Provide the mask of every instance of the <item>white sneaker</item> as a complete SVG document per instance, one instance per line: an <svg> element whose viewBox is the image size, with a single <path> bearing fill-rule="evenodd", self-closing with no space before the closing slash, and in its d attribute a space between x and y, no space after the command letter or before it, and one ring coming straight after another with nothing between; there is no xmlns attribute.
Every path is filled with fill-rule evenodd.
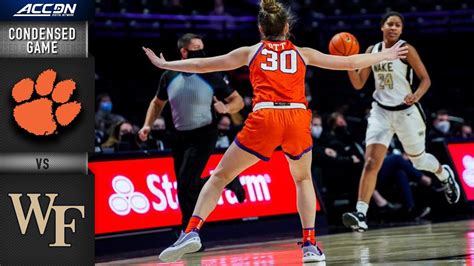
<svg viewBox="0 0 474 266"><path fill-rule="evenodd" d="M188 233L182 233L178 239L174 244L167 248L159 254L159 259L164 262L173 262L179 260L184 254L196 252L200 249L202 245L200 239L199 234L193 231Z"/></svg>
<svg viewBox="0 0 474 266"><path fill-rule="evenodd" d="M350 228L355 231L360 232L365 232L368 228L366 221L366 218L364 214L360 212L347 212L342 215L343 223L346 227Z"/></svg>

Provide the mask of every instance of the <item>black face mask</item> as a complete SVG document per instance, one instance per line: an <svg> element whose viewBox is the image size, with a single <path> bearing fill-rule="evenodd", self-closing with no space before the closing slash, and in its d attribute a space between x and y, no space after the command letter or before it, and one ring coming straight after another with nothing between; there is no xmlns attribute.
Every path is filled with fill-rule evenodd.
<svg viewBox="0 0 474 266"><path fill-rule="evenodd" d="M151 130L150 133L151 137L156 140L163 140L165 136L165 130Z"/></svg>
<svg viewBox="0 0 474 266"><path fill-rule="evenodd" d="M121 136L120 142L133 143L135 140L135 135L132 133L126 133Z"/></svg>
<svg viewBox="0 0 474 266"><path fill-rule="evenodd" d="M196 50L192 51L188 50L188 54L187 57L188 59L193 58L201 58L206 56L205 52L202 48L201 50Z"/></svg>
<svg viewBox="0 0 474 266"><path fill-rule="evenodd" d="M345 137L350 134L349 133L346 127L344 126L338 126L334 129L334 133L338 136L341 137Z"/></svg>

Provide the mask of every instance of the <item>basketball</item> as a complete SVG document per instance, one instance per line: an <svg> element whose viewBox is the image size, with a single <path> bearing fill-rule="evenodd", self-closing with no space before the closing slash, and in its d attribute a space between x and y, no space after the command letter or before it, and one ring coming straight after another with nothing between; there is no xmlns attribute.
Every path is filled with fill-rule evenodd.
<svg viewBox="0 0 474 266"><path fill-rule="evenodd" d="M331 55L347 56L351 55L358 54L360 49L359 44L355 36L350 33L346 32L340 32L333 36L329 44L329 51Z"/></svg>

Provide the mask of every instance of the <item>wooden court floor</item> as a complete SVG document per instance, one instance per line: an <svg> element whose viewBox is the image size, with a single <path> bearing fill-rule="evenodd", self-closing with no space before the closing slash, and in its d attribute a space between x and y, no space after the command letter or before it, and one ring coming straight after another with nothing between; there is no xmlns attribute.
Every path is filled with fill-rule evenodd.
<svg viewBox="0 0 474 266"><path fill-rule="evenodd" d="M327 256L327 261L323 263L305 264L306 265L474 265L474 220L462 221L372 230L362 233L345 233L321 236L317 239ZM208 249L204 252L187 255L182 260L172 264L160 263L157 255L153 256L99 264L102 265L204 265L301 265L301 252L296 243L299 239L287 239L289 240L230 246L224 246Z"/></svg>

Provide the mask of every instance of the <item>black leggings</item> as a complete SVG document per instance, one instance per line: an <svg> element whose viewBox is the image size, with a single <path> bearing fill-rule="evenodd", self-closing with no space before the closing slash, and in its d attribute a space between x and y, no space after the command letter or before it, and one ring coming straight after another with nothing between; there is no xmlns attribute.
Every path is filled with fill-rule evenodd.
<svg viewBox="0 0 474 266"><path fill-rule="evenodd" d="M182 228L185 229L193 212L200 192L206 180L200 178L209 158L213 152L217 141L218 133L215 125L210 125L200 128L188 131L177 131L172 138L172 153L174 161L174 168L178 185L177 190L178 198L182 215ZM205 173L206 177L209 174Z"/></svg>

